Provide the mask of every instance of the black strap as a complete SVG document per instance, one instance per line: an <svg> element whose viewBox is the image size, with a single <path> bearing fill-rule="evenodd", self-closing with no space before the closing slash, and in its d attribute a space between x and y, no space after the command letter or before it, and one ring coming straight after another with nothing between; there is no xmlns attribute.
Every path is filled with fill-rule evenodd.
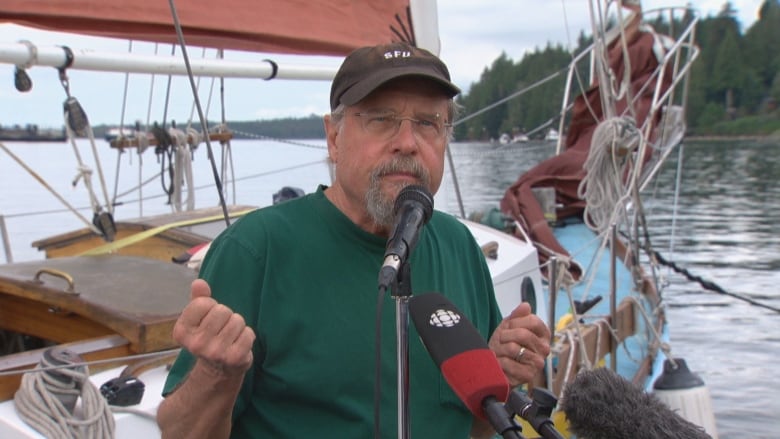
<svg viewBox="0 0 780 439"><path fill-rule="evenodd" d="M267 59L262 60L266 62L267 62L271 65L272 71L270 76L266 78L263 79L265 80L269 80L273 79L277 76L278 70L278 66L273 60Z"/></svg>
<svg viewBox="0 0 780 439"><path fill-rule="evenodd" d="M62 72L72 66L74 59L74 55L72 50L67 46L60 46L63 50L65 53L66 58L65 63L61 66L57 68Z"/></svg>

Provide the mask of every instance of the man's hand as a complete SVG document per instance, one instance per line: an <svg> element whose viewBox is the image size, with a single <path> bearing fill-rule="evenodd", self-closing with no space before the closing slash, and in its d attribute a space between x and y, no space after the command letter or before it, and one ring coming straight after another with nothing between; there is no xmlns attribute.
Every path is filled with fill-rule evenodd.
<svg viewBox="0 0 780 439"><path fill-rule="evenodd" d="M232 428L231 413L242 384L245 372L251 367L253 361L252 348L255 337L253 330L246 326L244 319L226 306L218 303L212 298L209 285L203 280L194 280L191 286L191 300L177 320L173 330L173 338L198 359L183 383L163 400L158 409L157 420L163 438L214 439L225 439L229 437Z"/></svg>
<svg viewBox="0 0 780 439"><path fill-rule="evenodd" d="M246 325L243 317L224 305L218 303L212 298L209 285L203 280L197 279L191 284L191 301L185 308L174 326L173 336L176 341L195 356L208 372L216 376L226 377L241 375L250 368L253 360L252 347L255 337L253 330Z"/></svg>
<svg viewBox="0 0 780 439"><path fill-rule="evenodd" d="M522 303L514 309L510 315L501 322L489 340L489 346L496 355L504 371L512 386L530 382L533 378L544 366L544 362L550 351L550 331L541 319L532 313L529 303Z"/></svg>

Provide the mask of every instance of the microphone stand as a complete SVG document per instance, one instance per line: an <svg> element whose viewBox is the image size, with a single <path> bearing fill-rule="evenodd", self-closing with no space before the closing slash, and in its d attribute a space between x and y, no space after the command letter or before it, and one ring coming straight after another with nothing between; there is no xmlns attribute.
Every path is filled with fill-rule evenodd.
<svg viewBox="0 0 780 439"><path fill-rule="evenodd" d="M497 401L495 397L491 396L484 399L482 405L484 413L492 428L504 439L526 439L521 435L522 428L514 419L514 415L509 411L505 405Z"/></svg>
<svg viewBox="0 0 780 439"><path fill-rule="evenodd" d="M549 391L540 387L533 389L533 399L516 389L510 393L507 403L512 411L524 419L545 439L565 439L556 429L550 417L554 408L557 403L557 398Z"/></svg>
<svg viewBox="0 0 780 439"><path fill-rule="evenodd" d="M410 439L411 433L409 415L409 318L409 300L411 296L411 272L410 265L404 261L399 268L397 277L393 283L391 296L396 299L396 328L397 350L397 385L398 433L398 439Z"/></svg>

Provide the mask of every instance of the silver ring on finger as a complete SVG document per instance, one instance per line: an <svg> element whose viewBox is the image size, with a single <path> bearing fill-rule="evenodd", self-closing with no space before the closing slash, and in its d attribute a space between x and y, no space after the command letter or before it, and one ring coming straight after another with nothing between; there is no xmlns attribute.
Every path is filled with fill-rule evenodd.
<svg viewBox="0 0 780 439"><path fill-rule="evenodd" d="M519 362L520 362L522 358L526 352L526 348L522 346L521 347L519 351L514 357L514 361Z"/></svg>

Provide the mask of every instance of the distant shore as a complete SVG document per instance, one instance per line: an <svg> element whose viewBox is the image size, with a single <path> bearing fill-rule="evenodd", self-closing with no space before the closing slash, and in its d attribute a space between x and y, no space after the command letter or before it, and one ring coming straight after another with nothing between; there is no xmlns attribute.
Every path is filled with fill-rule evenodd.
<svg viewBox="0 0 780 439"><path fill-rule="evenodd" d="M685 136L683 140L690 141L761 141L778 140L780 137L776 134L771 135L695 135Z"/></svg>

